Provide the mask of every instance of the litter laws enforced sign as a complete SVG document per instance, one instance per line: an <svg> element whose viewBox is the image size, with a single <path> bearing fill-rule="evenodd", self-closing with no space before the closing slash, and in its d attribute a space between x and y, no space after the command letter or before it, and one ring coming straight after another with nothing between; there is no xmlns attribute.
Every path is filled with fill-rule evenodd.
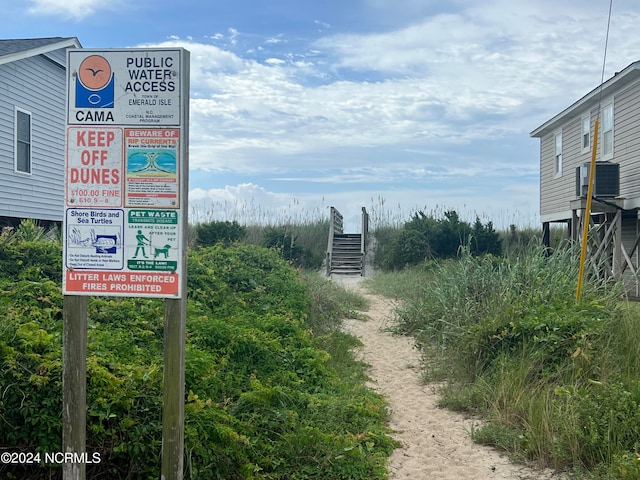
<svg viewBox="0 0 640 480"><path fill-rule="evenodd" d="M187 52L182 49L109 49L105 50L73 49L68 51L68 107L66 141L64 251L63 293L67 295L101 295L182 298L185 261L183 238L187 223L186 202L188 169L186 129L182 127L187 120L188 76Z"/></svg>

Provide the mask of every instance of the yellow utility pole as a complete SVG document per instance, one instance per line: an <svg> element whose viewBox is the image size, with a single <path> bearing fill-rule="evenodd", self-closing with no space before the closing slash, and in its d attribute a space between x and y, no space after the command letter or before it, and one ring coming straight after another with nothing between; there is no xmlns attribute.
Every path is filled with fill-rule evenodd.
<svg viewBox="0 0 640 480"><path fill-rule="evenodd" d="M577 301L580 299L584 274L584 267L586 259L587 241L590 219L591 208L595 175L597 144L599 124L599 119L595 118L592 151L590 167L588 188L583 223L583 230L581 248L581 252L579 268L579 273L576 296Z"/></svg>

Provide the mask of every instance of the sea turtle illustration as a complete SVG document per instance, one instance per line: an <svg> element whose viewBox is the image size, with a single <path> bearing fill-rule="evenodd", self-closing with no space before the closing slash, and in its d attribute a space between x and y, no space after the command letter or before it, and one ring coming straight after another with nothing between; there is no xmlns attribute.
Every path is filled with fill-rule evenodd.
<svg viewBox="0 0 640 480"><path fill-rule="evenodd" d="M93 243L93 245L96 249L96 253L115 253L116 241L117 236L98 236Z"/></svg>

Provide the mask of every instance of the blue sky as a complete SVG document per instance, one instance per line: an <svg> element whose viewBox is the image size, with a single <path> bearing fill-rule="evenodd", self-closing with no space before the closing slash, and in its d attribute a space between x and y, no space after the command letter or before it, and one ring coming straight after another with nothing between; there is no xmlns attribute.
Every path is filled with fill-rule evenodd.
<svg viewBox="0 0 640 480"><path fill-rule="evenodd" d="M528 137L531 131L597 86L600 82L609 0L347 0L221 0L0 0L3 13L3 38L76 36L85 48L180 46L191 51L190 154L190 215L192 220L297 221L326 216L330 205L344 213L349 230L355 230L361 206L367 207L375 221L401 222L417 209L438 214L453 208L471 222L477 215L498 225L538 226L539 186L539 140ZM614 0L605 79L640 58L640 10L634 0Z"/></svg>

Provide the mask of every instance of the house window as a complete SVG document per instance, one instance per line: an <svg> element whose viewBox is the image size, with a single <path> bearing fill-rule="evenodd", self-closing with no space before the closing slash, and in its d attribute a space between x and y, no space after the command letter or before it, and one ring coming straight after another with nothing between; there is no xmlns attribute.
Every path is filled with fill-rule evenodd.
<svg viewBox="0 0 640 480"><path fill-rule="evenodd" d="M554 176L558 177L562 175L562 133L556 133L555 136L555 140L554 142L555 146L554 155Z"/></svg>
<svg viewBox="0 0 640 480"><path fill-rule="evenodd" d="M613 101L603 107L602 112L602 159L609 159L613 157L613 134L614 136L613 127L614 122L613 119Z"/></svg>
<svg viewBox="0 0 640 480"><path fill-rule="evenodd" d="M31 174L32 165L31 158L31 113L18 109L16 109L15 114L15 171L21 173Z"/></svg>
<svg viewBox="0 0 640 480"><path fill-rule="evenodd" d="M581 151L583 154L590 152L590 135L591 121L590 116L582 117L581 124Z"/></svg>

